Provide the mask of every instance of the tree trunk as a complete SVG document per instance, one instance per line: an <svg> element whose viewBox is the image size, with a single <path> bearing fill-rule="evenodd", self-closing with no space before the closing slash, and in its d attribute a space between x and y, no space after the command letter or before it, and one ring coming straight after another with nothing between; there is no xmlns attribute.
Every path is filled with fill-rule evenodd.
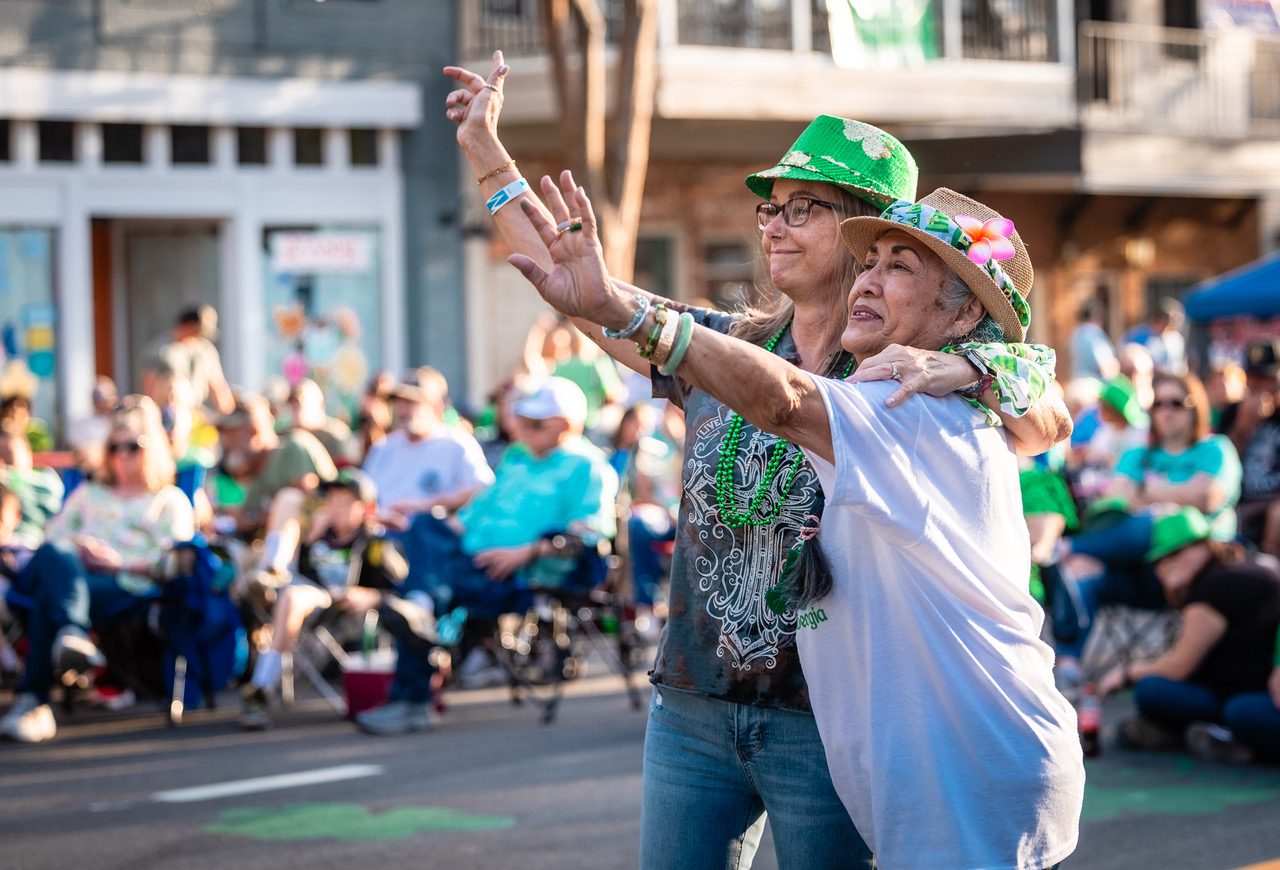
<svg viewBox="0 0 1280 870"><path fill-rule="evenodd" d="M578 180L589 192L597 215L606 263L614 277L629 281L633 275L637 233L648 162L650 134L656 88L657 0L625 0L619 59L618 90L614 123L606 131L605 50L606 21L597 0L541 0L542 21L560 113L560 125L565 155Z"/></svg>

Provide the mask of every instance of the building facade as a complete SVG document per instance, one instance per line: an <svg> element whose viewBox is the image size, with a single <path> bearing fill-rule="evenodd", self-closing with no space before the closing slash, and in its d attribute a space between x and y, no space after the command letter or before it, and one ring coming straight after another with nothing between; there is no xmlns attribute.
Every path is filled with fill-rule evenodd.
<svg viewBox="0 0 1280 870"><path fill-rule="evenodd" d="M1114 339L1155 310L1159 300L1280 246L1280 34L1220 21L1224 9L1238 10L1246 4L1134 0L1080 4L1067 0L938 0L851 4L843 0L666 0L660 3L659 78L637 269L638 281L678 296L731 302L762 276L753 197L741 183L747 174L773 164L818 113L857 118L886 128L907 142L921 166L920 194L949 185L1016 217L1037 269L1031 338L1057 346L1066 373L1065 349L1079 309L1088 298L1105 302ZM555 105L534 6L496 2L476 4L461 18L464 54L473 68L487 69L490 50L502 46L512 67L503 111L503 139L529 172L559 169ZM492 270L468 269L468 298L519 299L520 279L504 268L499 243L477 239L470 263L494 263ZM513 359L472 342L472 370L500 373ZM1077 8L1099 20L1076 20Z"/></svg>
<svg viewBox="0 0 1280 870"><path fill-rule="evenodd" d="M424 96L454 52L454 6L416 0L202 0L192 3L173 0L8 0L0 6L0 319L7 358L21 358L39 379L38 412L54 421L87 414L94 374L110 375L124 391L139 387L139 368L184 309L207 302L220 312L223 364L231 381L254 391L274 377L313 376L352 400L372 372L431 359L456 380L464 378L462 349L449 322L461 311L460 253L456 245L456 147L444 125L424 125Z"/></svg>

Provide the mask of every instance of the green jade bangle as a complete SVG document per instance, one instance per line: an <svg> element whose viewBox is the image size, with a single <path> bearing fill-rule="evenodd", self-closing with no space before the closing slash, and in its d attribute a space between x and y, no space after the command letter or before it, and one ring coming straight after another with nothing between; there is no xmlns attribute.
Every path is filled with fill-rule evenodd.
<svg viewBox="0 0 1280 870"><path fill-rule="evenodd" d="M659 367L659 373L665 376L673 375L688 350L694 330L694 318L688 311L680 314L680 329L674 346L666 362Z"/></svg>

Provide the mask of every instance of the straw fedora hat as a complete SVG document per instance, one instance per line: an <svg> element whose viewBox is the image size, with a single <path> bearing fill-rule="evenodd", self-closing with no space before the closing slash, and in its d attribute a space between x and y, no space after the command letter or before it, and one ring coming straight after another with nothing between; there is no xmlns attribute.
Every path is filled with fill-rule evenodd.
<svg viewBox="0 0 1280 870"><path fill-rule="evenodd" d="M1030 322L1030 310L1027 300L1033 281L1033 269L1024 244L1012 224L987 206L947 188L939 188L916 203L900 201L888 207L879 218L854 217L841 222L841 235L847 247L860 262L864 262L870 248L887 230L899 230L917 237L953 269L981 302L987 312L1003 330L1005 340L1012 343L1023 342ZM981 230L972 229L979 223L984 225ZM967 231L961 222L972 228Z"/></svg>

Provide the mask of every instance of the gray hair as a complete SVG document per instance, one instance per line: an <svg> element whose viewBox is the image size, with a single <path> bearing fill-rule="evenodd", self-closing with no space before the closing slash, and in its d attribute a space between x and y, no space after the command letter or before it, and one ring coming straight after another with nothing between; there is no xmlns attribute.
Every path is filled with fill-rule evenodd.
<svg viewBox="0 0 1280 870"><path fill-rule="evenodd" d="M963 307L974 294L956 272L948 266L943 280L938 305L942 310L953 311ZM966 335L954 338L947 343L954 344L971 342L988 343L1005 341L1003 330L989 314L985 314L972 330Z"/></svg>

